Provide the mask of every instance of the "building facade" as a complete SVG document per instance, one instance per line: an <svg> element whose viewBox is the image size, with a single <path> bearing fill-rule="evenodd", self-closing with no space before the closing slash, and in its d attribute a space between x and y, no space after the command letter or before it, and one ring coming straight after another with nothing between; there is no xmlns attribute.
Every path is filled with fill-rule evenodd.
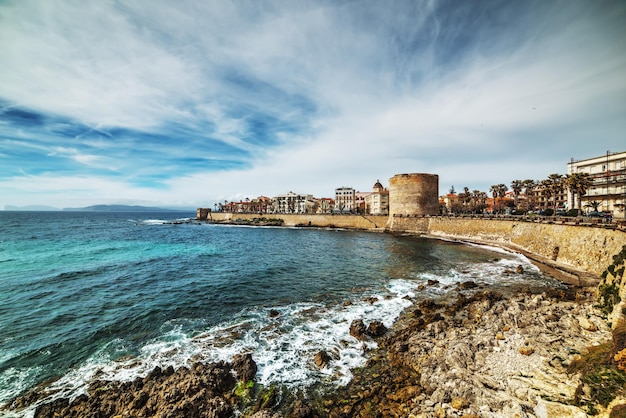
<svg viewBox="0 0 626 418"><path fill-rule="evenodd" d="M356 193L355 189L348 187L341 187L335 189L335 212L347 213L352 212L356 209Z"/></svg>
<svg viewBox="0 0 626 418"><path fill-rule="evenodd" d="M365 197L365 213L376 215L387 215L389 212L389 190L383 187L381 183L377 180L373 187L373 192L368 194Z"/></svg>
<svg viewBox="0 0 626 418"><path fill-rule="evenodd" d="M581 208L588 211L596 209L599 211L610 212L614 218L625 218L626 192L626 152L612 153L608 151L605 155L582 160L572 160L567 165L567 174L572 174L578 172L589 174L592 180L592 185L582 197ZM579 196L569 190L567 198L569 208L577 208Z"/></svg>
<svg viewBox="0 0 626 418"><path fill-rule="evenodd" d="M298 214L315 213L315 200L311 194L297 194L291 191L286 194L276 196L271 199L271 213Z"/></svg>

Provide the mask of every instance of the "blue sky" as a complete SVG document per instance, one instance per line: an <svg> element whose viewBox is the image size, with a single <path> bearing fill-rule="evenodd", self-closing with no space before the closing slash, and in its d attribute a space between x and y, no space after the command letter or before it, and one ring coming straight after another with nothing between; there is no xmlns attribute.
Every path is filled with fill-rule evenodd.
<svg viewBox="0 0 626 418"><path fill-rule="evenodd" d="M420 1L251 1L130 1L0 0L0 205L46 205L69 207L108 203L194 207L261 195L271 196L291 191L325 197L333 196L335 187L348 186L367 192L378 178L385 186L392 175L411 172L438 173L441 194L453 186L488 191L490 185L518 179L542 179L553 173L565 173L569 158L581 159L626 150L626 1Z"/></svg>

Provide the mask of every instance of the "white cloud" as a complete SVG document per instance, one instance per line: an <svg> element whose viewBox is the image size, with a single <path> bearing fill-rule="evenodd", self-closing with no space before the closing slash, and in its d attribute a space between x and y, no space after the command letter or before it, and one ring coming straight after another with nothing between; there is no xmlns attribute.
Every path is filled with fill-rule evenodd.
<svg viewBox="0 0 626 418"><path fill-rule="evenodd" d="M177 172L155 189L141 188L85 173L99 186L88 193L110 197L112 188L128 198L187 201L235 196L281 193L290 190L329 196L337 186L348 185L364 189L399 172L438 172L444 192L452 185L486 189L491 184L563 171L569 156L588 157L621 147L626 126L626 52L623 7L605 13L585 3L509 4L480 15L484 4L443 9L439 2L400 2L382 7L378 2L345 3L269 2L243 4L238 2L78 3L28 0L0 5L0 97L26 107L63 115L93 128L102 138L79 133L74 139L86 148L67 142L57 145L56 153L92 168L111 167L136 180L167 168ZM219 171L167 166L158 156L229 158L228 149L209 148L208 137L244 152L230 157L249 168ZM113 149L136 146L156 156L142 167L132 159L111 164ZM108 132L118 128L139 129L159 134L170 141L143 143L140 137L126 143ZM251 124L254 118L271 121L270 139L260 139ZM58 189L57 177L47 174L38 178L42 186L37 193Z"/></svg>

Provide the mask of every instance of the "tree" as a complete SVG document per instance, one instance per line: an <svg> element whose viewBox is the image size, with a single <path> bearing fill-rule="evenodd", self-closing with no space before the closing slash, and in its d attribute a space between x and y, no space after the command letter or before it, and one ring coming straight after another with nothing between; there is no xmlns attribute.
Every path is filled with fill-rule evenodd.
<svg viewBox="0 0 626 418"><path fill-rule="evenodd" d="M545 199L544 209L548 210L548 205L550 197L552 196L552 190L550 180L546 179L543 179L539 184L539 186Z"/></svg>
<svg viewBox="0 0 626 418"><path fill-rule="evenodd" d="M472 208L474 212L475 213L479 213L483 211L487 206L486 204L487 198L487 193L477 190L473 190L472 193Z"/></svg>
<svg viewBox="0 0 626 418"><path fill-rule="evenodd" d="M507 186L503 184L497 184L490 187L490 191L492 194L494 201L493 206L495 210L496 206L497 200L498 198L502 199L506 194L507 189L508 190Z"/></svg>
<svg viewBox="0 0 626 418"><path fill-rule="evenodd" d="M453 184L449 190L449 194L454 194L456 193L455 190L454 186Z"/></svg>
<svg viewBox="0 0 626 418"><path fill-rule="evenodd" d="M565 184L569 189L572 193L578 196L578 209L581 210L582 204L582 196L584 196L593 183L592 179L588 173L578 172L567 175L565 179Z"/></svg>
<svg viewBox="0 0 626 418"><path fill-rule="evenodd" d="M556 202L558 194L562 192L564 187L564 176L560 174L550 174L547 179L550 190L553 197L553 208L555 212L557 207L557 202Z"/></svg>
<svg viewBox="0 0 626 418"><path fill-rule="evenodd" d="M523 190L524 184L522 180L513 180L510 185L514 195L514 205L516 209L518 206L518 200L519 196Z"/></svg>

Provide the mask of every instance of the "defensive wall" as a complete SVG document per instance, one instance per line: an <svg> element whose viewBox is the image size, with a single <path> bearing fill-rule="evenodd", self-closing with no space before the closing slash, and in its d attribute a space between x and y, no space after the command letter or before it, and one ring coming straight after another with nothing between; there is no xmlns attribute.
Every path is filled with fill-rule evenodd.
<svg viewBox="0 0 626 418"><path fill-rule="evenodd" d="M210 212L203 218L219 222L233 222L237 220L250 221L256 218L281 219L284 221L284 226L292 227L297 226L307 226L323 228L341 228L352 229L371 230L380 232L384 231L388 220L388 216L378 215L322 215L280 214L265 214L261 215L257 214Z"/></svg>
<svg viewBox="0 0 626 418"><path fill-rule="evenodd" d="M349 215L298 215L282 214L268 215L225 213L209 213L208 219L218 222L233 222L239 219L246 221L261 217L282 219L285 226L294 226L355 229L381 232L408 233L439 238L474 242L507 247L525 254L545 267L556 269L580 281L594 280L592 276L576 274L580 272L590 274L597 278L612 261L612 256L620 252L623 245L626 245L626 230L568 224L557 224L550 222L534 222L521 219L490 219L435 216L401 216Z"/></svg>

